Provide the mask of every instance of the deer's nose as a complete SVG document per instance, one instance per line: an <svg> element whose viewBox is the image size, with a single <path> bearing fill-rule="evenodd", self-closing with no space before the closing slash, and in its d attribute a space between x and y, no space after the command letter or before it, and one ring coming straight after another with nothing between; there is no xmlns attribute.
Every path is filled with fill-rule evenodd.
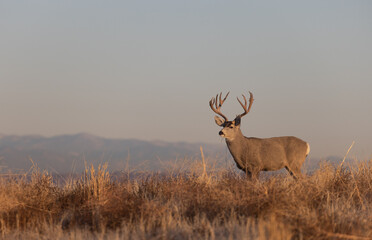
<svg viewBox="0 0 372 240"><path fill-rule="evenodd" d="M224 133L223 134L222 129L219 133L219 135L223 135Z"/></svg>

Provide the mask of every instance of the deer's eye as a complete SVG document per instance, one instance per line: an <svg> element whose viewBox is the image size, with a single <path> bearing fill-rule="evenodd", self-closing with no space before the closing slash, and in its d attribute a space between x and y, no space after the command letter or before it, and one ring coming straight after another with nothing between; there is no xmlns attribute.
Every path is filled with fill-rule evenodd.
<svg viewBox="0 0 372 240"><path fill-rule="evenodd" d="M234 127L232 125L228 127L232 129Z"/></svg>

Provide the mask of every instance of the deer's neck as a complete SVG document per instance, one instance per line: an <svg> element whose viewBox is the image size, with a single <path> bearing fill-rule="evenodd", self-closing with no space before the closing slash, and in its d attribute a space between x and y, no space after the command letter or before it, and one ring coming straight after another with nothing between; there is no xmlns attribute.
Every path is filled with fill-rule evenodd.
<svg viewBox="0 0 372 240"><path fill-rule="evenodd" d="M233 144L237 143L237 144L245 138L240 129L239 129L234 137L229 139L226 138L226 142L229 144Z"/></svg>
<svg viewBox="0 0 372 240"><path fill-rule="evenodd" d="M243 149L243 143L245 138L242 133L240 129L233 139L226 139L226 142L230 152L235 160L238 161L242 158L241 157Z"/></svg>

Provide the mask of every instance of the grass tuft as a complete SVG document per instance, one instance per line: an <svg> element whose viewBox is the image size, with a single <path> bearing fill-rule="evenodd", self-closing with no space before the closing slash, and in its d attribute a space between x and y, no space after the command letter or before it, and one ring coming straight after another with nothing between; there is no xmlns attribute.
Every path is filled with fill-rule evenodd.
<svg viewBox="0 0 372 240"><path fill-rule="evenodd" d="M352 167L324 165L314 173L297 181L286 175L279 175L265 178L258 181L251 181L233 171L219 170L207 171L210 167L202 154L202 164L194 165L182 172L172 170L165 174L143 173L131 177L125 172L122 177L113 178L107 170L107 165L87 167L81 178L66 180L64 185L57 185L53 177L34 166L30 173L22 176L9 176L0 178L0 235L2 239L84 239L88 238L103 239L282 239L372 239L372 161L362 162Z"/></svg>

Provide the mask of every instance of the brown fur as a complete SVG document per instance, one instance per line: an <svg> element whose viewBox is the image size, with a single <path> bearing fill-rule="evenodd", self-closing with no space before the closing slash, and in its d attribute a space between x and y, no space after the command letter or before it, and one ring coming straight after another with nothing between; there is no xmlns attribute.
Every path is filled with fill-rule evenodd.
<svg viewBox="0 0 372 240"><path fill-rule="evenodd" d="M260 171L273 171L286 168L291 175L295 178L301 177L301 167L305 160L308 153L308 144L304 141L296 137L290 136L267 138L262 138L244 137L240 129L240 115L233 121L224 121L216 116L215 119L217 124L224 128L220 131L220 135L225 138L228 148L236 163L238 168L246 172L247 176L254 178L258 178Z"/></svg>

